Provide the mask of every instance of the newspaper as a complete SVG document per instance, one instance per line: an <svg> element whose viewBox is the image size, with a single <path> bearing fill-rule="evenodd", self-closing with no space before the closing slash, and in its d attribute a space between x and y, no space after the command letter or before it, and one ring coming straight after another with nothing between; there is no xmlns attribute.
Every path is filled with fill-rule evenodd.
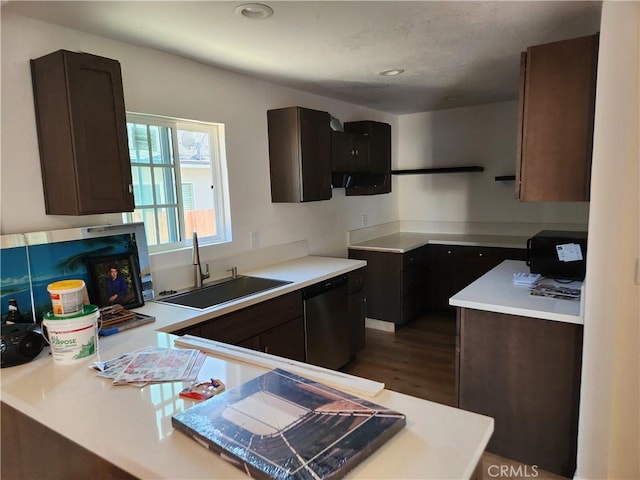
<svg viewBox="0 0 640 480"><path fill-rule="evenodd" d="M534 296L549 297L566 300L579 301L581 296L581 290L578 289L548 284L537 284L531 288L530 295Z"/></svg>
<svg viewBox="0 0 640 480"><path fill-rule="evenodd" d="M207 355L195 349L173 349L158 347L147 347L140 350L128 353L104 362L96 362L90 366L99 372L97 376L112 379L114 385L131 385L140 387L153 382L184 381L194 381Z"/></svg>

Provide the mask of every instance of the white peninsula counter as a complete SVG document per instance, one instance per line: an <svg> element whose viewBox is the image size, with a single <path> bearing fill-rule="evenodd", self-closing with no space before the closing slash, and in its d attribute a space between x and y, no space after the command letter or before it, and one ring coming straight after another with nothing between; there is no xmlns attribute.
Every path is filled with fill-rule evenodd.
<svg viewBox="0 0 640 480"><path fill-rule="evenodd" d="M2 478L15 478L15 471L30 472L25 478L112 478L185 479L247 478L246 474L171 426L171 417L193 405L194 401L180 397L179 393L187 384L180 382L152 384L143 387L115 386L107 379L101 378L85 364L66 366L54 364L47 347L35 360L23 365L2 369ZM488 417L385 390L368 399L406 414L407 424L404 428L347 475L348 478L378 478L465 479L472 475L492 434L494 421ZM261 300L253 297L231 306L202 312L149 301L139 312L156 316L156 322L100 339L98 357L91 360L106 360L148 346L174 347L177 337L167 332L211 318ZM362 262L318 257L304 257L258 271L245 273L292 280L279 294L362 266ZM266 372L266 368L209 354L199 374L199 379L220 378L229 389ZM271 291L267 297L278 294Z"/></svg>
<svg viewBox="0 0 640 480"><path fill-rule="evenodd" d="M576 301L534 296L530 295L528 287L513 285L513 275L517 273L529 273L529 268L524 261L507 260L490 271L450 298L450 305L454 306L486 311L578 324L582 324L581 301ZM582 282L560 283L546 278L543 282L559 286L565 286L576 289L582 289Z"/></svg>
<svg viewBox="0 0 640 480"><path fill-rule="evenodd" d="M577 434L581 368L583 324L580 301L536 296L530 295L529 287L513 285L513 273L530 273L525 262L506 260L450 298L450 304L457 307L458 355L456 361L457 383L457 405L461 408L491 416L497 421L495 431L487 448L491 452L569 478L573 477L576 464ZM581 282L558 285L581 289ZM545 278L543 282L557 283Z"/></svg>

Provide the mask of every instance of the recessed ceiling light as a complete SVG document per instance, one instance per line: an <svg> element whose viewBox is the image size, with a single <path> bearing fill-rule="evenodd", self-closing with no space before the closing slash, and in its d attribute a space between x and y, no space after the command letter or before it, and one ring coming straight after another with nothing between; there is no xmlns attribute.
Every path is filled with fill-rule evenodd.
<svg viewBox="0 0 640 480"><path fill-rule="evenodd" d="M265 19L273 15L273 9L267 5L259 3L247 3L236 6L234 10L235 13L246 18L255 19Z"/></svg>
<svg viewBox="0 0 640 480"><path fill-rule="evenodd" d="M402 69L388 69L390 70L386 70L379 72L379 75L384 76L396 76L401 74L406 70Z"/></svg>

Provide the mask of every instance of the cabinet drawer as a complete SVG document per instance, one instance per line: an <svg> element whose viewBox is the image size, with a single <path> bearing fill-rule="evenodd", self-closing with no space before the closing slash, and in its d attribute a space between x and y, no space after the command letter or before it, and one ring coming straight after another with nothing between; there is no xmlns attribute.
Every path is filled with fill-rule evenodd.
<svg viewBox="0 0 640 480"><path fill-rule="evenodd" d="M202 337L219 341L236 344L262 333L292 319L303 315L301 292L296 291L223 316L200 325Z"/></svg>

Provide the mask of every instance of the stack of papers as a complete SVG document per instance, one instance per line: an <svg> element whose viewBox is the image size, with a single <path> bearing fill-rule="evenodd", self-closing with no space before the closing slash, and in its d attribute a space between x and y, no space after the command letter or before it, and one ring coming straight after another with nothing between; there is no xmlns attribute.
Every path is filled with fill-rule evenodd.
<svg viewBox="0 0 640 480"><path fill-rule="evenodd" d="M540 274L526 273L513 273L513 284L523 286L532 286L536 284L540 280L541 276Z"/></svg>
<svg viewBox="0 0 640 480"><path fill-rule="evenodd" d="M566 300L579 301L581 296L581 290L579 289L572 288L547 284L540 284L533 287L530 292L530 295L535 296L548 297Z"/></svg>
<svg viewBox="0 0 640 480"><path fill-rule="evenodd" d="M204 362L207 354L193 349L173 349L158 347L147 347L140 350L122 355L116 358L103 362L95 362L89 367L99 372L97 376L112 379L114 385L131 385L141 387L149 383L176 381L194 381L197 377L198 373Z"/></svg>

